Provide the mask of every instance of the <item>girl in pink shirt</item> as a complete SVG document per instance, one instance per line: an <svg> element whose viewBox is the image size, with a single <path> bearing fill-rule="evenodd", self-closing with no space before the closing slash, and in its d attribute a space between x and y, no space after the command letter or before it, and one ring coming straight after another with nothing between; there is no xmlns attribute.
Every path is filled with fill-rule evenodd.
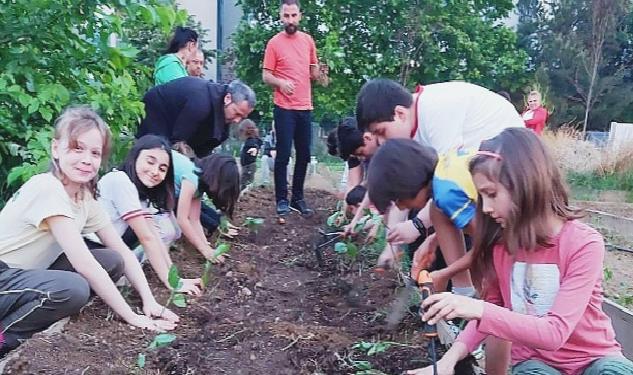
<svg viewBox="0 0 633 375"><path fill-rule="evenodd" d="M568 195L559 171L543 144L533 132L527 129L509 128L493 139L483 142L478 153L470 162L470 170L479 194L473 265L471 269L484 298L480 300L448 293L437 294L425 299L423 320L433 324L442 319L464 318L470 321L455 343L437 364L439 374L453 374L455 365L489 336L511 342L512 375L584 374L633 374L633 363L623 357L610 320L602 309L602 280L604 249L603 239L595 230L576 220L580 214L568 206ZM407 372L411 374L433 374L431 367Z"/></svg>

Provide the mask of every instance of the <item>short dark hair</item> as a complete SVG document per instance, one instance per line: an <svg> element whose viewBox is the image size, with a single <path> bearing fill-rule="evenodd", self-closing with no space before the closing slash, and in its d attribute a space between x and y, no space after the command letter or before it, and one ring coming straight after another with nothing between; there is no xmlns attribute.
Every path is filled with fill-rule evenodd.
<svg viewBox="0 0 633 375"><path fill-rule="evenodd" d="M124 160L118 169L126 174L135 186L139 194L140 200L148 200L159 210L165 212L173 210L175 205L174 182L174 173L173 162L170 143L163 137L156 135L148 134L137 139ZM159 184L154 187L150 188L144 185L137 176L136 167L136 162L142 150L156 149L157 148L165 150L169 158L169 165L165 179Z"/></svg>
<svg viewBox="0 0 633 375"><path fill-rule="evenodd" d="M348 205L352 206L356 206L360 204L364 198L367 191L365 187L361 185L357 185L346 194L345 200Z"/></svg>
<svg viewBox="0 0 633 375"><path fill-rule="evenodd" d="M175 28L174 35L173 35L167 46L166 53L175 53L186 46L187 43L192 42L198 42L198 35L196 31L190 28L179 26Z"/></svg>
<svg viewBox="0 0 633 375"><path fill-rule="evenodd" d="M384 212L392 202L401 199L413 199L425 187L431 183L438 160L437 152L433 148L421 145L412 140L406 139L389 139L381 146L372 158L369 166L367 188L370 200L380 212Z"/></svg>
<svg viewBox="0 0 633 375"><path fill-rule="evenodd" d="M284 8L283 7L283 5L298 5L296 6L300 9L301 8L299 0L282 0L280 4L280 9Z"/></svg>
<svg viewBox="0 0 633 375"><path fill-rule="evenodd" d="M358 127L361 131L368 131L371 123L387 121L391 121L394 119L395 107L399 105L409 108L413 102L412 94L404 87L398 83L392 80L382 78L378 78L366 82L362 87L357 97L356 116Z"/></svg>
<svg viewBox="0 0 633 375"><path fill-rule="evenodd" d="M199 187L200 191L206 193L212 201L216 208L226 213L230 218L233 214L236 202L239 197L240 189L240 175L236 160L231 155L211 154L201 159L197 159L193 162L200 169L199 176Z"/></svg>
<svg viewBox="0 0 633 375"><path fill-rule="evenodd" d="M357 148L364 146L363 133L357 128L356 121L353 117L347 117L340 122L336 129L332 130L328 135L327 141L328 153L333 156L338 156L347 161Z"/></svg>

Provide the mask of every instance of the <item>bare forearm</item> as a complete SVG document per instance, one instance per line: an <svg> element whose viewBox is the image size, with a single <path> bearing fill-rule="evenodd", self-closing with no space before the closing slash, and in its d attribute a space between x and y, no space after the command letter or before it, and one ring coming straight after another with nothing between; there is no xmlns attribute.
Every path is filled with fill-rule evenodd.
<svg viewBox="0 0 633 375"><path fill-rule="evenodd" d="M284 80L282 80L276 77L269 71L265 71L262 75L263 82L275 88L279 88Z"/></svg>
<svg viewBox="0 0 633 375"><path fill-rule="evenodd" d="M157 237L149 239L141 240L140 242L144 249L150 263L152 267L161 281L165 286L169 286L168 279L168 274L171 263L167 248Z"/></svg>
<svg viewBox="0 0 633 375"><path fill-rule="evenodd" d="M84 269L75 267L80 275L85 278L93 291L117 314L122 318L127 321L133 318L135 314L117 289L113 282L111 282L109 276L105 270L95 261L96 267L87 267ZM103 281L107 279L107 283Z"/></svg>
<svg viewBox="0 0 633 375"><path fill-rule="evenodd" d="M192 222L187 218L177 221L181 229L183 234L191 244L198 250L203 249L206 245L206 239L204 236L200 236L200 234Z"/></svg>
<svg viewBox="0 0 633 375"><path fill-rule="evenodd" d="M155 301L154 297L150 289L140 264L134 255L133 252L126 248L125 251L121 251L119 252L123 258L125 269L125 275L135 289L139 294L144 304L145 303Z"/></svg>

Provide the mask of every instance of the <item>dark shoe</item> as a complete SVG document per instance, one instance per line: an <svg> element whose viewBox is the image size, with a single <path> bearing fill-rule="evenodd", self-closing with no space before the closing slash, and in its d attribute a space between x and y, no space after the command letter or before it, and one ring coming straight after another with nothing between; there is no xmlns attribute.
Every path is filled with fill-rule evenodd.
<svg viewBox="0 0 633 375"><path fill-rule="evenodd" d="M283 216L287 215L290 211L288 200L284 199L282 199L277 202L276 209L277 215Z"/></svg>
<svg viewBox="0 0 633 375"><path fill-rule="evenodd" d="M301 200L292 201L289 208L299 213L304 216L308 216L312 214L313 214L314 211L308 207L305 201L305 200L301 199Z"/></svg>

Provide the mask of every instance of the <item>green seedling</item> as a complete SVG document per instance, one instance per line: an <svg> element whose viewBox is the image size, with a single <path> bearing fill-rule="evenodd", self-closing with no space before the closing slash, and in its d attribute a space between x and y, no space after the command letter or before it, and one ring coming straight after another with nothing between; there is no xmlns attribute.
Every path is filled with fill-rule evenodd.
<svg viewBox="0 0 633 375"><path fill-rule="evenodd" d="M257 234L259 229L264 223L264 219L262 218L247 217L245 220L244 225L248 228L249 232Z"/></svg>
<svg viewBox="0 0 633 375"><path fill-rule="evenodd" d="M353 260L358 256L358 246L355 244L350 240L346 240L345 242L337 242L334 246L334 251L339 254L344 254L346 255Z"/></svg>
<svg viewBox="0 0 633 375"><path fill-rule="evenodd" d="M146 350L151 350L165 347L172 343L172 342L176 340L177 336L173 334L165 333L161 333L156 335ZM146 354L142 352L137 355L137 359L136 364L138 368L143 369L146 363Z"/></svg>
<svg viewBox="0 0 633 375"><path fill-rule="evenodd" d="M212 268L213 264L211 261L207 260L204 265L203 272L201 278L201 285L202 289L206 288L209 284L210 278L210 272ZM216 249L214 253L214 257L218 258L217 257L226 253L230 250L230 244L224 242L218 241L216 244Z"/></svg>
<svg viewBox="0 0 633 375"><path fill-rule="evenodd" d="M606 267L603 270L603 276L605 281L609 281L613 279L613 272L610 268Z"/></svg>
<svg viewBox="0 0 633 375"><path fill-rule="evenodd" d="M368 356L372 356L386 351L392 346L392 342L366 342L362 341L357 343L352 346L352 348L362 351Z"/></svg>
<svg viewBox="0 0 633 375"><path fill-rule="evenodd" d="M201 288L204 290L209 283L210 276L210 272L212 267L212 263L208 260L204 263L203 273L201 277Z"/></svg>
<svg viewBox="0 0 633 375"><path fill-rule="evenodd" d="M229 244L225 242L218 242L216 245L216 249L214 253L214 257L218 257L229 252L230 248L230 244Z"/></svg>
<svg viewBox="0 0 633 375"><path fill-rule="evenodd" d="M182 308L186 307L186 299L184 294L178 292L182 287L182 281L177 268L173 263L169 270L168 277L168 283L170 287L170 295L166 305L168 306L171 303L178 307Z"/></svg>
<svg viewBox="0 0 633 375"><path fill-rule="evenodd" d="M166 347L174 341L176 340L177 336L174 334L164 333L160 333L155 336L153 340L148 347L149 350Z"/></svg>
<svg viewBox="0 0 633 375"><path fill-rule="evenodd" d="M228 232L229 227L228 226L228 219L224 216L222 216L220 220L219 228L220 230L221 231L225 233Z"/></svg>

